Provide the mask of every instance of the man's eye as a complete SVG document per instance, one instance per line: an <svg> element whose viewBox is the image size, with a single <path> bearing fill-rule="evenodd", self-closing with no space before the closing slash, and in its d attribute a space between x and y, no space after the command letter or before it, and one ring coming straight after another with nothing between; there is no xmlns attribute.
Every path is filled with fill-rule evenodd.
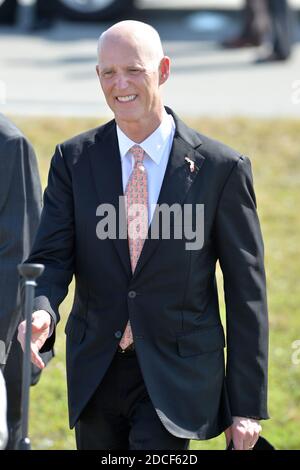
<svg viewBox="0 0 300 470"><path fill-rule="evenodd" d="M102 77L103 76L107 78L112 76L113 75L113 71L105 71L102 73Z"/></svg>
<svg viewBox="0 0 300 470"><path fill-rule="evenodd" d="M140 72L140 69L135 68L132 68L128 70L130 71L128 72L132 73L136 73Z"/></svg>

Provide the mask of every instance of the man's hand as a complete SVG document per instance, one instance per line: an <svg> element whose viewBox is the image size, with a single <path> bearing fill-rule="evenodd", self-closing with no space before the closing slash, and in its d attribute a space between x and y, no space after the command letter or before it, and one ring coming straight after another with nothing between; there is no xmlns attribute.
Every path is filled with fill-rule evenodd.
<svg viewBox="0 0 300 470"><path fill-rule="evenodd" d="M238 417L233 417L233 423L230 427L225 430L226 442L227 448L231 440L233 441L234 449L237 450L252 450L259 437L262 428L258 421L250 418Z"/></svg>
<svg viewBox="0 0 300 470"><path fill-rule="evenodd" d="M31 328L32 326L31 349L31 360L35 365L41 369L42 369L46 366L38 353L47 339L49 335L50 330L51 318L49 313L43 310L38 310L32 314L32 321ZM26 321L22 321L18 328L18 339L24 352L25 345L26 325Z"/></svg>

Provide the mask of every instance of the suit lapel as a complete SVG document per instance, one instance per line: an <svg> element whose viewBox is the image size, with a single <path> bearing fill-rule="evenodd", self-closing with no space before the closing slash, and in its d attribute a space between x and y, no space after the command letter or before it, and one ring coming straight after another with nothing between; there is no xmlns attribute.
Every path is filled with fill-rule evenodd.
<svg viewBox="0 0 300 470"><path fill-rule="evenodd" d="M128 277L132 277L128 242L127 238L119 238L119 222L118 218L119 212L119 197L123 196L122 171L115 124L112 120L89 148L89 153L92 173L100 205L102 202L110 204L116 208L117 222L117 238L112 240ZM166 204L170 206L175 203L183 204L187 194L191 187L205 159L198 149L202 143L196 133L187 127L172 112L176 125L176 130L170 155L157 204ZM154 253L159 244L160 239L150 239L152 223L148 232L148 238L146 239L133 276L134 279ZM120 208L124 213L125 207Z"/></svg>
<svg viewBox="0 0 300 470"><path fill-rule="evenodd" d="M113 121L104 130L101 136L98 135L94 142L89 148L89 153L93 179L95 184L96 190L98 196L99 204L103 203L110 204L115 208L117 219L117 238L112 240L120 258L122 264L128 276L131 276L131 269L128 242L127 238L119 239L119 197L123 196L122 173L119 149L117 139L116 128ZM125 214L125 205L120 208Z"/></svg>
<svg viewBox="0 0 300 470"><path fill-rule="evenodd" d="M204 161L204 157L192 145L191 138L186 134L192 132L180 121L175 119L177 131L175 133L173 144L160 193L157 204L167 204L170 206L175 203L179 204L183 204L187 194L191 187ZM148 237L145 242L134 273L134 277L136 277L159 245L160 239L151 239L151 223L148 233ZM197 143L198 148L201 143L199 137ZM153 217L155 217L156 210Z"/></svg>

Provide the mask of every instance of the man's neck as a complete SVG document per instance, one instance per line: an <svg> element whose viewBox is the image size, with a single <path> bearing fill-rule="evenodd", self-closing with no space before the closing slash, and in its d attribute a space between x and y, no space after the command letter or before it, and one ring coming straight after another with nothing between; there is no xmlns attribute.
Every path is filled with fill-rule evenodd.
<svg viewBox="0 0 300 470"><path fill-rule="evenodd" d="M116 120L118 126L128 138L137 143L141 143L151 135L160 125L163 119L164 113L163 111L160 116L158 116L154 119L149 122L145 120L141 119L140 121L136 122L125 122L123 121L119 122Z"/></svg>

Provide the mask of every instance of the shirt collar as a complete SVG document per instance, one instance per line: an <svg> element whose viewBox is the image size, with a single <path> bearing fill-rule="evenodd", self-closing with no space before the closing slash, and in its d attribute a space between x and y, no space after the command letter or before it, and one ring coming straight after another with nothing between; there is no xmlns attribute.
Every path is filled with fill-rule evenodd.
<svg viewBox="0 0 300 470"><path fill-rule="evenodd" d="M142 147L146 154L159 166L165 147L175 128L175 124L172 116L165 111L164 112L163 119L159 127L146 139L142 142L138 144ZM119 147L121 158L125 157L132 146L137 144L128 137L126 135L117 124L117 134Z"/></svg>

